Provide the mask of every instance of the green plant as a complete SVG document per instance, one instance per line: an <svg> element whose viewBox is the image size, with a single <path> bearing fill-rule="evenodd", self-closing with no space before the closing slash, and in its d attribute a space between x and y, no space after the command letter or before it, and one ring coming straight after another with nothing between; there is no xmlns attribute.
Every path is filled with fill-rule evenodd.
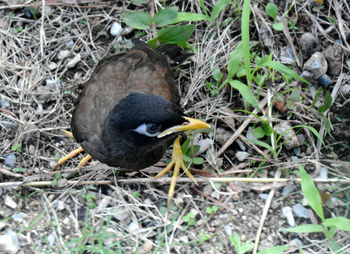
<svg viewBox="0 0 350 254"><path fill-rule="evenodd" d="M233 235L229 235L229 239L230 241L234 246L237 254L243 254L251 250L254 246L255 245L250 242L252 241L243 242L243 243L241 242L239 234L237 232L233 232Z"/></svg>
<svg viewBox="0 0 350 254"><path fill-rule="evenodd" d="M19 144L13 145L11 147L11 151L15 152L22 153L22 144L21 143L17 143Z"/></svg>
<svg viewBox="0 0 350 254"><path fill-rule="evenodd" d="M211 239L212 236L202 231L199 233L199 243L201 244L210 239Z"/></svg>
<svg viewBox="0 0 350 254"><path fill-rule="evenodd" d="M284 231L291 232L304 233L308 233L319 232L324 234L328 241L332 250L335 252L339 251L341 249L339 245L333 239L336 232L338 230L350 231L350 220L344 217L340 216L332 218L325 218L322 206L322 201L321 196L312 179L307 173L301 164L299 164L299 171L301 179L301 186L304 196L312 210L318 215L321 220L321 224L309 224L297 226L292 228L284 229Z"/></svg>
<svg viewBox="0 0 350 254"><path fill-rule="evenodd" d="M278 8L276 4L270 2L266 5L265 10L266 15L270 16L274 21L273 28L277 31L282 31L283 29L283 25L279 22L277 22L276 15L277 17Z"/></svg>
<svg viewBox="0 0 350 254"><path fill-rule="evenodd" d="M183 216L183 221L189 226L194 226L196 223L195 218L195 214L194 214L191 212L187 213L187 214Z"/></svg>
<svg viewBox="0 0 350 254"><path fill-rule="evenodd" d="M55 172L54 179L53 181L52 179L51 186L56 186L58 182L58 181L61 177L61 173L60 172L56 172L58 173L56 173Z"/></svg>
<svg viewBox="0 0 350 254"><path fill-rule="evenodd" d="M218 211L218 207L216 206L211 206L206 208L206 213L209 214L213 214Z"/></svg>
<svg viewBox="0 0 350 254"><path fill-rule="evenodd" d="M200 165L204 163L204 159L201 157L196 157L195 155L199 150L200 147L197 145L193 145L191 141L191 138L187 138L185 142L182 144L183 158L186 163L192 163L198 165Z"/></svg>
<svg viewBox="0 0 350 254"><path fill-rule="evenodd" d="M88 206L93 209L94 208L96 208L96 204L95 202L97 198L96 195L89 193L85 193L84 197L87 202Z"/></svg>

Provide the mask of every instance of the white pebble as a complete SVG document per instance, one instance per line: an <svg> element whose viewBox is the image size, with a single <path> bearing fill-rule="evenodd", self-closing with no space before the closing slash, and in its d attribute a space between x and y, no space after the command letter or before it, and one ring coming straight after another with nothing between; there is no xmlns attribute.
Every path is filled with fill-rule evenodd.
<svg viewBox="0 0 350 254"><path fill-rule="evenodd" d="M287 219L288 224L292 227L296 226L295 225L295 222L291 207L284 207L282 208L282 212L283 216Z"/></svg>
<svg viewBox="0 0 350 254"><path fill-rule="evenodd" d="M243 161L247 159L249 157L249 153L243 151L239 151L235 153L236 158L240 161Z"/></svg>
<svg viewBox="0 0 350 254"><path fill-rule="evenodd" d="M112 26L110 30L110 32L112 36L116 36L120 34L122 30L122 28L120 24L116 22L113 22Z"/></svg>
<svg viewBox="0 0 350 254"><path fill-rule="evenodd" d="M136 230L137 232L140 228L137 222L136 221L132 221L128 226L129 231L132 233L136 233Z"/></svg>
<svg viewBox="0 0 350 254"><path fill-rule="evenodd" d="M5 205L13 209L16 209L17 208L17 204L11 197L7 196L5 198Z"/></svg>
<svg viewBox="0 0 350 254"><path fill-rule="evenodd" d="M70 68L71 68L75 67L77 63L81 60L81 58L80 54L77 54L73 59L69 60L68 64L67 62L67 67Z"/></svg>
<svg viewBox="0 0 350 254"><path fill-rule="evenodd" d="M59 60L65 59L66 58L70 55L70 51L68 50L61 50L58 54L58 56L57 56Z"/></svg>
<svg viewBox="0 0 350 254"><path fill-rule="evenodd" d="M199 155L205 152L210 146L214 144L214 141L212 139L206 138L201 140L198 143L199 147L200 147L196 155Z"/></svg>
<svg viewBox="0 0 350 254"><path fill-rule="evenodd" d="M53 70L57 68L57 64L54 62L50 62L48 68L50 69L48 70Z"/></svg>
<svg viewBox="0 0 350 254"><path fill-rule="evenodd" d="M0 235L0 249L6 253L13 254L17 253L19 249L11 235Z"/></svg>

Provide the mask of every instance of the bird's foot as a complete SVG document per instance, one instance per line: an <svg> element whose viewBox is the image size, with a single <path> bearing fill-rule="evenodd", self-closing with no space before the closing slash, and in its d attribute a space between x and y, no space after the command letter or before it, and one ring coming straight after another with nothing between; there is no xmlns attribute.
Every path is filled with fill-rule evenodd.
<svg viewBox="0 0 350 254"><path fill-rule="evenodd" d="M53 170L55 170L61 165L70 159L76 156L80 153L84 151L82 147L77 148L79 149L74 150L67 155L60 159L57 163L53 168ZM78 172L80 172L81 168L92 158L90 157L92 156L88 155L81 160L78 166ZM71 138L73 138L73 137L72 133L68 131L62 130L65 134Z"/></svg>
<svg viewBox="0 0 350 254"><path fill-rule="evenodd" d="M179 174L180 168L183 169L187 176L197 185L199 184L197 182L186 166L183 160L183 154L181 149L180 140L180 136L178 136L173 146L172 159L165 169L164 169L155 176L154 179L156 179L162 176L166 173L169 172L174 166L174 172L172 177L168 194L168 206L170 205L175 189L176 182Z"/></svg>

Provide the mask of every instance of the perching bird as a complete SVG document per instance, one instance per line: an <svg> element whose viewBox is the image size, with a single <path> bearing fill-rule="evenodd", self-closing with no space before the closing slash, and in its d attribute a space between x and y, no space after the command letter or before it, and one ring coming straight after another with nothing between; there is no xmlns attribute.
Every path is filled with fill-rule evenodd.
<svg viewBox="0 0 350 254"><path fill-rule="evenodd" d="M110 166L124 168L130 170L139 170L152 165L159 161L169 145L175 140L171 163L154 178L160 177L174 167L174 172L169 190L168 203L172 198L180 168L196 183L195 179L186 167L183 161L179 137L179 133L190 130L210 128L210 125L198 120L190 118L184 116L179 104L180 99L173 72L170 67L166 57L157 50L150 47L145 43L139 41L128 53L116 55L99 63L83 91L73 113L71 127L74 138L80 143L81 147L60 160L56 165L54 169L83 150L89 154L79 164L79 170L91 157Z"/></svg>

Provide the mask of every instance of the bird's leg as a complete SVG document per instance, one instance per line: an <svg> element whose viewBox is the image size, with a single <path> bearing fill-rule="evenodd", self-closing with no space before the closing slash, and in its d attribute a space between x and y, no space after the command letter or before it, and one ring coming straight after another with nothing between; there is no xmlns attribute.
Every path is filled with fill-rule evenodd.
<svg viewBox="0 0 350 254"><path fill-rule="evenodd" d="M179 135L174 143L172 155L172 159L165 169L158 173L154 178L155 179L156 179L162 176L166 173L169 172L174 166L174 172L171 181L168 196L168 205L169 205L173 196L175 189L176 182L179 174L180 168L184 171L189 178L196 184L198 184L197 182L186 166L183 160L183 154L181 148L180 141L180 137Z"/></svg>
<svg viewBox="0 0 350 254"><path fill-rule="evenodd" d="M60 159L57 163L53 168L53 170L55 170L61 165L70 159L76 156L80 153L84 151L82 147L78 147L80 148L74 150L67 155ZM92 156L88 155L81 160L78 166L78 172L80 172L81 168L92 158L90 157ZM71 132L64 130L61 131L65 133L65 134L71 138L73 138L73 136Z"/></svg>

